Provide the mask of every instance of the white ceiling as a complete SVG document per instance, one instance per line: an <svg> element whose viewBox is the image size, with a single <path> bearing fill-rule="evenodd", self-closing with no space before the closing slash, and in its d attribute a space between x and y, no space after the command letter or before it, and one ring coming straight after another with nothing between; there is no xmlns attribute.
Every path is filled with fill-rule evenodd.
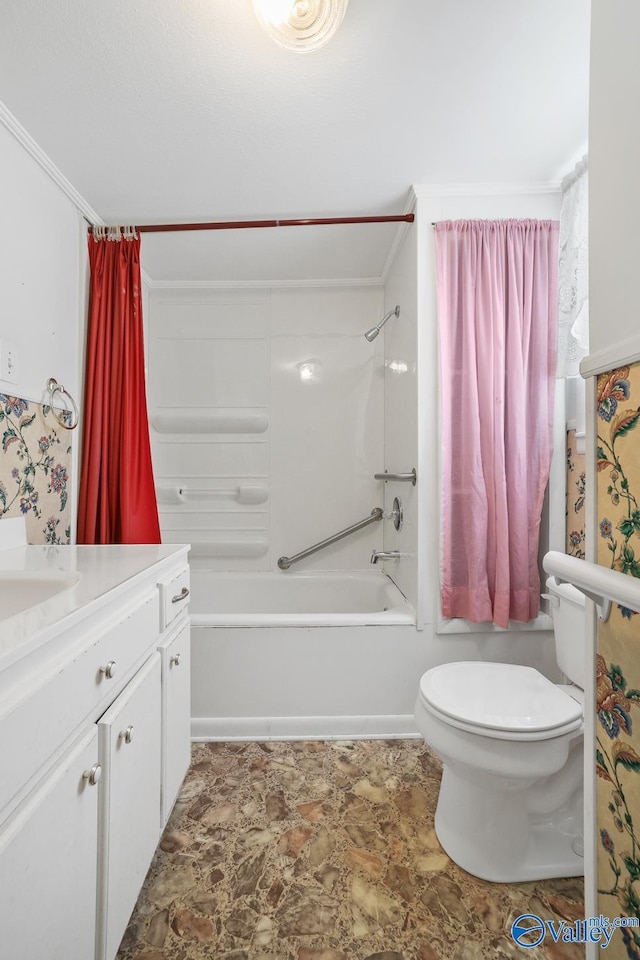
<svg viewBox="0 0 640 960"><path fill-rule="evenodd" d="M587 141L589 0L351 0L339 33L324 49L305 55L280 49L261 30L247 0L61 0L5 0L0 5L0 98L105 223L136 223L402 213L410 184L550 181L564 175ZM388 227L300 228L143 236L144 267L153 279L205 280L380 276L395 230Z"/></svg>

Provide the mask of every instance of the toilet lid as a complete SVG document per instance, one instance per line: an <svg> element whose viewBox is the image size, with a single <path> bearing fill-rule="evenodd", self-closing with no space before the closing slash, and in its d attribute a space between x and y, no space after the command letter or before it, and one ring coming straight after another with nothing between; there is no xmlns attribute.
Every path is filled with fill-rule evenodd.
<svg viewBox="0 0 640 960"><path fill-rule="evenodd" d="M579 703L533 668L519 665L481 662L454 662L435 667L426 672L420 682L420 695L428 706L457 722L480 728L523 734L548 731L578 725L582 718L582 708Z"/></svg>

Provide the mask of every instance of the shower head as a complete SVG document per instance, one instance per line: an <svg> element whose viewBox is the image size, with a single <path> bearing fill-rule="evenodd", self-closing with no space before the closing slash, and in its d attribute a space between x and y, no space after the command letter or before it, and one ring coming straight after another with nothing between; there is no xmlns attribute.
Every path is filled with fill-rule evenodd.
<svg viewBox="0 0 640 960"><path fill-rule="evenodd" d="M400 308L398 304L393 309L389 311L377 325L367 331L364 335L367 340L371 342L376 338L387 321L394 315L399 318L400 312Z"/></svg>

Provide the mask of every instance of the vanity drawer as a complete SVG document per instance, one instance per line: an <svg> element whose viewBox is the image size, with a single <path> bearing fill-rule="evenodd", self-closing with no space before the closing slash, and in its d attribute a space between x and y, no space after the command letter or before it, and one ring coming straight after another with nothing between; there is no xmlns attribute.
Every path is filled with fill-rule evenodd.
<svg viewBox="0 0 640 960"><path fill-rule="evenodd" d="M155 647L158 634L158 591L154 590L127 612L120 610L117 620L113 618L96 629L95 635L80 652L70 658L55 671L51 669L29 687L9 691L0 709L0 811L17 796L32 777L44 769L57 750L81 723L95 721L115 698L130 678L131 673Z"/></svg>
<svg viewBox="0 0 640 960"><path fill-rule="evenodd" d="M189 602L190 588L190 569L186 567L179 572L159 581L158 585L160 592L160 629L164 631L174 619L187 608Z"/></svg>

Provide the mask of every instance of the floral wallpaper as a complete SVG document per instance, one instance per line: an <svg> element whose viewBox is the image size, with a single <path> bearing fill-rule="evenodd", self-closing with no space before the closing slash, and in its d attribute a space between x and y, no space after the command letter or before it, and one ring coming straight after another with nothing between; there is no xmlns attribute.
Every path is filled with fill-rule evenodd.
<svg viewBox="0 0 640 960"><path fill-rule="evenodd" d="M3 517L25 516L28 543L66 544L70 542L71 505L69 495L71 456L71 433L65 430L51 413L51 407L0 393L0 522Z"/></svg>
<svg viewBox="0 0 640 960"><path fill-rule="evenodd" d="M599 910L606 916L640 916L640 614L615 604L608 621L598 624L596 676L597 721L596 726L597 817L600 842L598 853ZM598 562L631 576L640 576L640 362L599 376L597 384L597 448ZM607 960L640 960L640 931L628 928L616 932L607 951Z"/></svg>
<svg viewBox="0 0 640 960"><path fill-rule="evenodd" d="M566 543L565 552L570 555L585 560L585 454L577 452L576 431L571 429L567 434L567 447L566 466L567 470L566 485Z"/></svg>

